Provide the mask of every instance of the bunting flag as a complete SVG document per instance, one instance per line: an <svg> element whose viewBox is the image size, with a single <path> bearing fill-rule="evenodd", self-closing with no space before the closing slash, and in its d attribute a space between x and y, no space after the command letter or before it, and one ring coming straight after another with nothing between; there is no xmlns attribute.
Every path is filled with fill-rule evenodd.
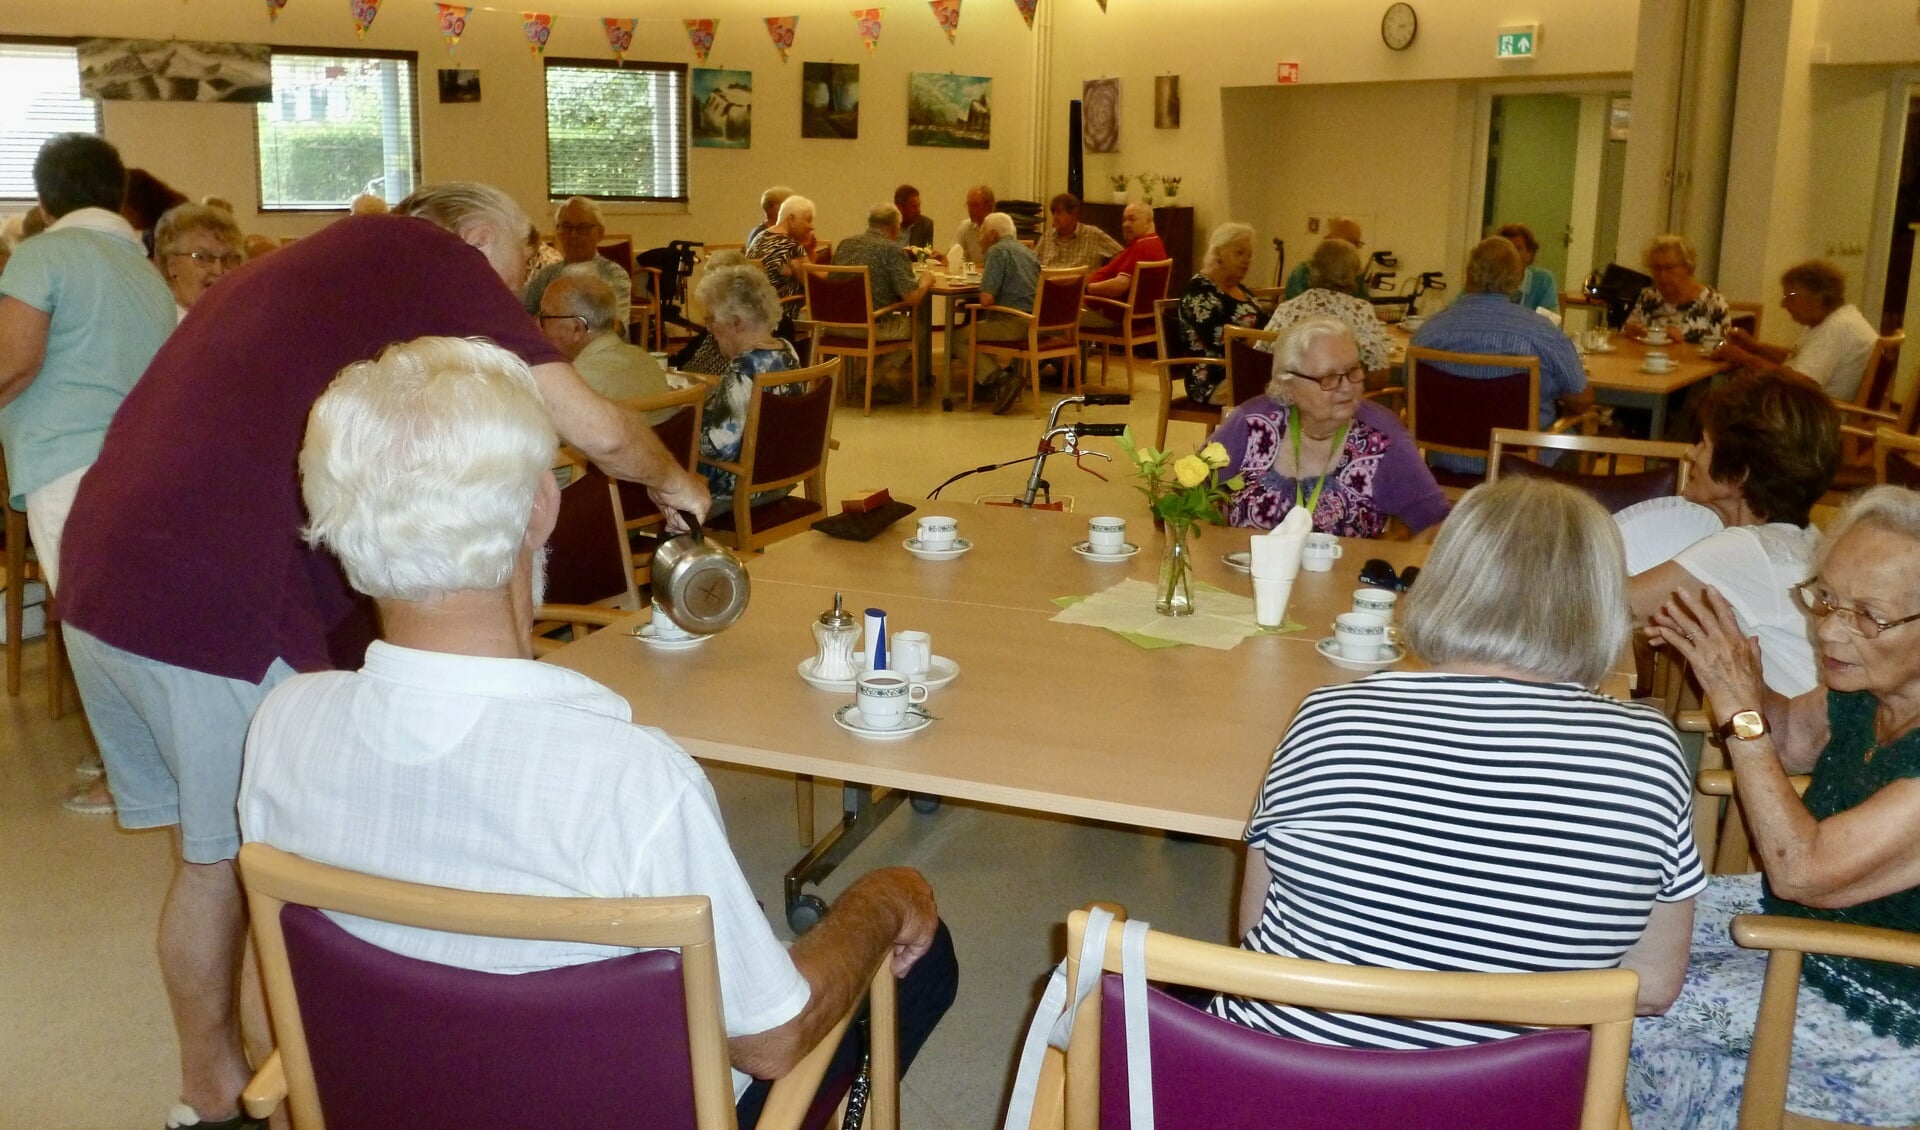
<svg viewBox="0 0 1920 1130"><path fill-rule="evenodd" d="M789 51L793 48L798 19L798 15L782 17L765 17L765 22L768 32L783 62L787 61Z"/></svg>
<svg viewBox="0 0 1920 1130"><path fill-rule="evenodd" d="M552 27L557 17L547 14L528 12L522 12L524 36L532 54L536 56L542 55L551 35Z"/></svg>
<svg viewBox="0 0 1920 1130"><path fill-rule="evenodd" d="M350 11L354 21L357 38L363 38L377 16L380 0L348 0Z"/></svg>
<svg viewBox="0 0 1920 1130"><path fill-rule="evenodd" d="M683 21L692 47L698 59L704 63L712 49L717 31L717 19L688 19Z"/></svg>
<svg viewBox="0 0 1920 1130"><path fill-rule="evenodd" d="M1037 4L1037 0L1013 0L1030 31L1032 28Z"/></svg>
<svg viewBox="0 0 1920 1130"><path fill-rule="evenodd" d="M1103 13L1107 12L1108 0L1097 0Z"/></svg>
<svg viewBox="0 0 1920 1130"><path fill-rule="evenodd" d="M288 0L266 0L266 3L270 18L270 22L276 22L281 9L284 8Z"/></svg>
<svg viewBox="0 0 1920 1130"><path fill-rule="evenodd" d="M961 0L930 0L930 6L937 21L949 40L950 44L954 43L960 16Z"/></svg>
<svg viewBox="0 0 1920 1130"><path fill-rule="evenodd" d="M602 23L609 46L617 60L624 61L624 53L631 48L634 33L637 23L636 19L626 19L602 18Z"/></svg>
<svg viewBox="0 0 1920 1130"><path fill-rule="evenodd" d="M467 20L472 10L471 6L457 6L438 2L436 6L440 31L447 43L449 55L453 55L459 41L465 30Z"/></svg>
<svg viewBox="0 0 1920 1130"><path fill-rule="evenodd" d="M885 8L852 9L851 14L856 21L859 37L870 55L874 50L881 31Z"/></svg>

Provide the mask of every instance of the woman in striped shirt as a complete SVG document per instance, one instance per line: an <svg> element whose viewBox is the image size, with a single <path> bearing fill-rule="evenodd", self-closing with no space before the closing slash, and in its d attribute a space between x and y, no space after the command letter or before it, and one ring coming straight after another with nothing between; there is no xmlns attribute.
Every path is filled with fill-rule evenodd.
<svg viewBox="0 0 1920 1130"><path fill-rule="evenodd" d="M1511 478L1469 491L1444 526L1419 585L1405 600L1405 639L1431 666L1423 672L1384 672L1308 695L1277 750L1250 826L1238 921L1248 950L1316 960L1404 969L1511 972L1629 967L1640 974L1640 1011L1657 1014L1673 1002L1685 974L1693 898L1705 882L1691 832L1690 788L1676 735L1659 712L1592 691L1615 664L1630 631L1619 533L1603 509L1579 491L1545 481ZM1212 1003L1214 1013L1259 1029L1320 1043L1388 1048L1454 1047L1513 1034L1499 1025L1359 1016L1222 996Z"/></svg>

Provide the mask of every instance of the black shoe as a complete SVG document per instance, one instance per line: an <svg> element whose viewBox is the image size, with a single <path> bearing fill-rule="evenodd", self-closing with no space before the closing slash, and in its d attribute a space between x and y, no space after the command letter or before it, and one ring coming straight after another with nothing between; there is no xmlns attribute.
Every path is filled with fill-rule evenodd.
<svg viewBox="0 0 1920 1130"><path fill-rule="evenodd" d="M995 390L995 401L992 414L1001 415L1010 410L1020 396L1024 382L1016 375L1010 372L1003 371L998 379Z"/></svg>

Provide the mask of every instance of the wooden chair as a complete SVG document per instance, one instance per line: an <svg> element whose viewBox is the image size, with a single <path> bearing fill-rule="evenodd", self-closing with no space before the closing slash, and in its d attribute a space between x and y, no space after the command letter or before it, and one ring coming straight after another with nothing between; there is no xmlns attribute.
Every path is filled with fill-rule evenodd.
<svg viewBox="0 0 1920 1130"><path fill-rule="evenodd" d="M1638 975L1626 970L1503 974L1412 972L1277 957L1150 931L1145 946L1147 979L1305 1007L1409 1018L1470 1020L1536 1026L1550 1029L1463 1048L1409 1051L1339 1048L1280 1038L1213 1017L1152 987L1148 991L1157 1124L1171 1129L1271 1126L1274 1111L1312 1112L1297 1125L1372 1130L1418 1125L1613 1130L1622 1123L1625 1074L1638 985ZM1125 1019L1121 996L1121 935L1114 929L1104 953L1100 991L1089 994L1076 1017L1064 1061L1063 1086L1043 1072L1039 1105L1051 1125L1055 1096L1064 1089L1064 1125L1072 1130L1126 1124ZM1067 984L1075 984L1088 912L1068 916Z"/></svg>
<svg viewBox="0 0 1920 1130"><path fill-rule="evenodd" d="M1229 410L1264 393L1271 382L1274 356L1271 351L1280 336L1276 331L1254 330L1238 327L1227 327L1224 337L1227 377L1222 386L1223 408Z"/></svg>
<svg viewBox="0 0 1920 1130"><path fill-rule="evenodd" d="M825 471L830 448L833 407L841 361L837 358L803 369L761 374L755 379L744 424L742 449L736 461L700 459L701 464L733 472L738 477L730 509L710 515L706 528L707 535L742 552L756 552L773 543L809 529L812 522L825 515ZM791 494L753 506L752 494L802 484L805 496ZM802 386L799 395L776 395L773 388L791 384Z"/></svg>
<svg viewBox="0 0 1920 1130"><path fill-rule="evenodd" d="M1486 481L1494 482L1503 474L1517 474L1565 483L1589 493L1613 514L1639 502L1679 494L1685 490L1690 466L1686 458L1687 444L1600 436L1548 433L1497 427L1491 434ZM1575 452L1580 457L1574 467L1550 466L1510 448ZM1621 472L1618 462L1622 456L1640 461L1640 469ZM1654 460L1665 462L1665 467L1650 466Z"/></svg>
<svg viewBox="0 0 1920 1130"><path fill-rule="evenodd" d="M555 528L548 542L546 601L537 614L532 632L535 654L543 654L568 642L588 626L604 626L598 615L613 610L637 610L640 606L628 546L619 488L603 471L589 465L563 488ZM568 639L549 638L563 627L574 628Z"/></svg>
<svg viewBox="0 0 1920 1130"><path fill-rule="evenodd" d="M1489 458L1492 428L1501 427L1522 431L1537 429L1540 400L1540 361L1539 357L1457 353L1410 346L1407 350L1408 385L1406 419L1410 433L1423 453L1444 453L1483 459ZM1433 468L1434 477L1443 488L1462 491L1480 483L1483 475ZM1488 368L1504 371L1500 376L1471 378L1452 375L1434 367L1439 364ZM1557 434L1579 426L1588 417L1569 417L1557 421L1547 432Z"/></svg>
<svg viewBox="0 0 1920 1130"><path fill-rule="evenodd" d="M25 589L30 582L45 586L46 578L32 550L25 511L12 507L10 486L5 468L4 453L0 453L0 511L4 511L5 566L5 631L6 692L10 698L21 694L25 620ZM42 603L45 621L44 636L48 649L46 663L48 711L53 720L63 717L65 685L70 675L57 609L50 591Z"/></svg>
<svg viewBox="0 0 1920 1130"><path fill-rule="evenodd" d="M1744 914L1732 918L1733 939L1742 947L1770 951L1749 1055L1740 1110L1739 1126L1753 1130L1848 1129L1842 1124L1786 1113L1785 1107L1803 955L1811 953L1920 966L1920 935L1904 931L1783 916Z"/></svg>
<svg viewBox="0 0 1920 1130"><path fill-rule="evenodd" d="M1173 383L1186 377L1208 358L1181 355L1179 324L1180 300L1162 299L1154 303L1159 357L1154 363L1158 376L1159 393L1154 447L1163 450L1169 421L1195 422L1203 425L1210 433L1222 420L1225 411L1221 405L1209 402L1197 402L1184 392L1176 397L1173 392ZM1224 365L1224 359L1212 359L1213 364Z"/></svg>
<svg viewBox="0 0 1920 1130"><path fill-rule="evenodd" d="M1900 433L1890 428L1883 427L1875 430L1874 452L1875 484L1892 484L1920 490L1920 437Z"/></svg>
<svg viewBox="0 0 1920 1130"><path fill-rule="evenodd" d="M596 248L597 254L624 270L630 279L630 312L625 329L629 342L647 349L650 340L656 343L650 348L659 349L663 340L659 285L661 274L657 268L640 268L636 266L634 246L631 235L605 235Z"/></svg>
<svg viewBox="0 0 1920 1130"><path fill-rule="evenodd" d="M1082 385L1081 330L1079 319L1087 273L1085 268L1045 270L1041 272L1032 313L997 306L988 308L972 302L964 307L968 314L967 408L971 410L974 401L973 358L981 353L997 359L1003 366L1015 360L1023 360L1031 387L1032 411L1036 419L1043 415L1040 388L1040 368L1046 360L1057 360L1061 366L1063 390L1078 390ZM1005 314L1025 322L1029 331L1025 341L980 341L976 335L981 313Z"/></svg>
<svg viewBox="0 0 1920 1130"><path fill-rule="evenodd" d="M1136 263L1126 299L1117 299L1088 294L1082 301L1087 312L1104 316L1117 324L1111 329L1082 328L1081 340L1091 345L1100 345L1102 352L1102 386L1106 384L1109 358L1114 347L1124 350L1128 393L1133 390L1133 357L1136 346L1155 343L1157 335L1154 303L1167 297L1172 267L1172 259Z"/></svg>
<svg viewBox="0 0 1920 1130"><path fill-rule="evenodd" d="M503 895L419 885L332 868L255 842L242 846L238 861L278 1046L242 1096L249 1114L264 1119L285 1101L296 1127L317 1130L328 1117L337 1125L534 1125L553 1121L558 1110L570 1124L686 1126L715 1130L736 1125L711 909L707 896L599 899ZM511 975L460 969L397 955L351 936L323 911L460 934L631 947L642 951L582 965ZM870 1125L897 1126L898 1078L895 985L884 956L869 973L873 1022ZM795 1128L806 1118L850 1013L771 1091L761 1126Z"/></svg>
<svg viewBox="0 0 1920 1130"><path fill-rule="evenodd" d="M804 272L805 299L813 332L813 355L816 362L833 356L862 359L866 376L863 414L871 415L875 371L880 358L905 352L910 357L911 404L918 405L919 340L912 330L913 304L903 301L873 309L869 270L866 266L815 266ZM906 316L909 333L903 339L881 340L877 322L895 313Z"/></svg>
<svg viewBox="0 0 1920 1130"><path fill-rule="evenodd" d="M1869 355L1858 393L1852 402L1835 401L1835 407L1841 414L1841 458L1834 485L1840 490L1865 485L1873 462L1874 434L1881 427L1891 428L1900 434L1911 435L1915 432L1915 407L1920 404L1920 396L1909 394L1904 402L1898 399L1896 380L1899 357L1904 341L1904 330L1880 337Z"/></svg>
<svg viewBox="0 0 1920 1130"><path fill-rule="evenodd" d="M1758 338L1765 311L1765 304L1757 302L1727 301L1728 311L1727 328L1740 328Z"/></svg>
<svg viewBox="0 0 1920 1130"><path fill-rule="evenodd" d="M651 428L677 463L693 473L698 473L698 437L704 402L710 388L704 383L696 383L687 388L626 402L628 407L641 412L679 409ZM630 557L636 583L645 585L650 579L650 565L657 535L664 530L665 517L642 484L624 480L615 480L621 505Z"/></svg>

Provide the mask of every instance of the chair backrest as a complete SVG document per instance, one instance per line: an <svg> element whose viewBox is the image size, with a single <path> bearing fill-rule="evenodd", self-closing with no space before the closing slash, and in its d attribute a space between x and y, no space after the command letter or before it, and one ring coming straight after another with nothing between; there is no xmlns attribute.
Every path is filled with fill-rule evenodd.
<svg viewBox="0 0 1920 1130"><path fill-rule="evenodd" d="M761 374L755 378L745 421L740 463L748 471L747 480L737 485L736 495L796 482L818 472L826 463L830 443L834 393L842 360L835 358L821 364L797 370ZM774 394L773 388L791 384L803 386L797 395Z"/></svg>
<svg viewBox="0 0 1920 1130"><path fill-rule="evenodd" d="M1185 355L1181 347L1179 316L1180 300L1162 299L1154 302L1158 356L1160 360L1167 361ZM1190 367L1182 367L1183 372Z"/></svg>
<svg viewBox="0 0 1920 1130"><path fill-rule="evenodd" d="M1149 931L1146 946L1147 979L1320 1009L1412 1018L1473 1020L1550 1029L1467 1047L1415 1051L1339 1048L1280 1038L1213 1017L1153 989L1148 1007L1157 1126L1225 1130L1271 1126L1279 1109L1294 1130L1386 1130L1412 1126L1474 1126L1479 1130L1614 1129L1619 1116L1639 978L1619 969L1567 973L1505 974L1408 972L1280 958ZM1066 1125L1072 1130L1118 1130L1127 1126L1124 1020L1120 998L1121 936L1116 928L1107 938L1102 992L1089 995L1076 1019L1066 1058ZM1075 911L1068 923L1068 984L1075 979L1087 912Z"/></svg>
<svg viewBox="0 0 1920 1130"><path fill-rule="evenodd" d="M607 900L498 895L423 886L339 870L255 843L242 846L239 864L296 1126L366 1126L392 1123L396 1110L422 1125L531 1125L550 1121L557 1109L585 1125L625 1125L643 1110L648 1125L710 1128L735 1124L710 907L706 896ZM361 941L337 925L323 910L427 929L496 937L583 942L648 950L589 964L515 975L469 971L409 958Z"/></svg>
<svg viewBox="0 0 1920 1130"><path fill-rule="evenodd" d="M1867 408L1890 412L1901 417L1904 430L1911 432L1911 413L1894 400L1895 382L1900 354L1904 341L1904 330L1897 330L1893 334L1879 337L1869 354L1855 403ZM1920 399L1909 394L1909 403Z"/></svg>
<svg viewBox="0 0 1920 1130"><path fill-rule="evenodd" d="M632 241L630 237L619 236L605 238L595 247L598 255L609 260L618 266L630 276L634 273L635 265Z"/></svg>
<svg viewBox="0 0 1920 1130"><path fill-rule="evenodd" d="M1064 331L1077 332L1088 270L1083 267L1061 269L1042 269L1034 309L1034 328L1037 334L1056 334Z"/></svg>
<svg viewBox="0 0 1920 1130"><path fill-rule="evenodd" d="M616 599L622 607L635 608L638 604L624 526L625 522L619 491L605 473L590 465L583 474L576 476L563 488L554 530L549 539L546 600L551 603L589 605Z"/></svg>
<svg viewBox="0 0 1920 1130"><path fill-rule="evenodd" d="M1891 484L1920 490L1920 438L1883 427L1876 430L1874 438L1874 454L1875 482L1879 484Z"/></svg>
<svg viewBox="0 0 1920 1130"><path fill-rule="evenodd" d="M1154 313L1154 303L1167 297L1172 271L1172 259L1137 262L1132 278L1130 301L1130 316L1136 318L1151 317Z"/></svg>
<svg viewBox="0 0 1920 1130"><path fill-rule="evenodd" d="M1224 386L1225 403L1229 407L1243 403L1263 394L1271 381L1274 358L1273 352L1256 348L1260 344L1275 345L1279 336L1277 332L1229 326L1224 333L1227 376Z"/></svg>
<svg viewBox="0 0 1920 1130"><path fill-rule="evenodd" d="M709 388L703 383L697 382L689 387L656 396L628 401L627 406L637 411L646 412L678 407L674 414L652 426L653 432L677 463L691 472L698 473L698 436L704 401ZM623 512L624 524L630 527L639 522L660 517L660 511L643 485L626 480L615 480Z"/></svg>
<svg viewBox="0 0 1920 1130"><path fill-rule="evenodd" d="M1410 346L1406 352L1409 373L1407 419L1410 432L1420 449L1485 458L1490 446L1493 427L1529 430L1538 426L1540 367L1539 357L1456 353ZM1436 363L1495 369L1502 375L1483 377L1461 377L1440 370Z"/></svg>
<svg viewBox="0 0 1920 1130"><path fill-rule="evenodd" d="M1686 487L1688 475L1687 444L1497 428L1492 433L1486 480L1493 483L1503 474L1515 474L1558 481L1589 493L1612 513L1650 499L1680 494ZM1576 452L1582 458L1573 466L1550 466L1509 448ZM1620 473L1618 460L1623 456L1642 461L1642 469ZM1603 458L1609 469L1598 471Z"/></svg>
<svg viewBox="0 0 1920 1130"><path fill-rule="evenodd" d="M1729 301L1727 304L1729 312L1727 322L1728 328L1739 328L1752 335L1758 336L1765 311L1765 304L1757 302Z"/></svg>
<svg viewBox="0 0 1920 1130"><path fill-rule="evenodd" d="M860 329L864 333L870 329L873 319L869 269L864 266L816 266L803 273L805 295L811 320L819 325Z"/></svg>

